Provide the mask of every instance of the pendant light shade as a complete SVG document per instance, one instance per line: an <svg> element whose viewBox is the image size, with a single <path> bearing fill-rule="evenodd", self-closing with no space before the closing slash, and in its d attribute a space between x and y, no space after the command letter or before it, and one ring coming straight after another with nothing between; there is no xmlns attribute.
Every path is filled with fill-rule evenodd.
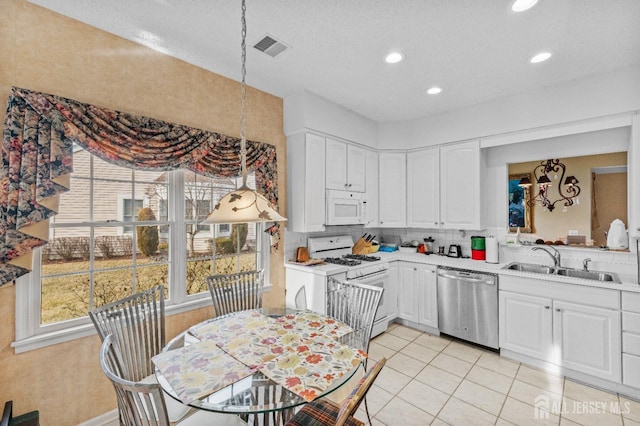
<svg viewBox="0 0 640 426"><path fill-rule="evenodd" d="M242 77L241 88L241 113L240 117L241 139L241 148L240 152L241 162L242 186L238 189L227 194L218 202L214 209L202 223L206 224L225 223L233 224L238 223L275 222L288 220L277 212L266 198L247 186L246 149L246 106L246 7L245 0L240 3L242 7L241 20L242 27L241 58L241 73Z"/></svg>
<svg viewBox="0 0 640 426"><path fill-rule="evenodd" d="M226 223L271 222L286 221L287 219L282 216L274 209L266 198L252 189L245 185L237 190L231 192L225 195L219 202L214 209L203 222L205 224Z"/></svg>

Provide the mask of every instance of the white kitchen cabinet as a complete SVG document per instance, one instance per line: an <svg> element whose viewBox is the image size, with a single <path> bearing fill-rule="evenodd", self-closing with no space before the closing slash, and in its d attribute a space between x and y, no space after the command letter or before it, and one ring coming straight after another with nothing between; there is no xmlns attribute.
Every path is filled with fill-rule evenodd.
<svg viewBox="0 0 640 426"><path fill-rule="evenodd" d="M553 338L552 331L552 299L543 298L501 291L499 295L499 347L539 359L552 361Z"/></svg>
<svg viewBox="0 0 640 426"><path fill-rule="evenodd" d="M366 150L357 146L329 138L326 138L326 189L344 190L358 192L365 192L366 186Z"/></svg>
<svg viewBox="0 0 640 426"><path fill-rule="evenodd" d="M622 378L623 384L640 388L640 293L623 291L621 300L622 304Z"/></svg>
<svg viewBox="0 0 640 426"><path fill-rule="evenodd" d="M379 152L379 226L387 228L392 227L406 227L406 154L403 152Z"/></svg>
<svg viewBox="0 0 640 426"><path fill-rule="evenodd" d="M621 335L620 312L596 307L579 305L561 301L554 301L553 308L554 339L558 353L557 363L561 366L595 376L614 381L621 381Z"/></svg>
<svg viewBox="0 0 640 426"><path fill-rule="evenodd" d="M437 329L438 323L437 298L437 285L436 266L417 263L403 262L399 262L399 269L398 304L398 317L405 320Z"/></svg>
<svg viewBox="0 0 640 426"><path fill-rule="evenodd" d="M379 191L378 187L379 173L378 154L376 151L368 150L366 152L366 208L366 214L367 222L365 223L365 227L375 228L379 226Z"/></svg>
<svg viewBox="0 0 640 426"><path fill-rule="evenodd" d="M288 166L287 181L288 186L287 197L288 207L287 212L288 220L286 226L288 230L295 232L316 232L325 230L326 195L325 186L325 137L310 133L298 133L287 137L287 162Z"/></svg>
<svg viewBox="0 0 640 426"><path fill-rule="evenodd" d="M616 382L621 382L621 334L620 297L618 291L502 275L500 284L502 289L499 293L499 324L500 348L558 365L569 370ZM545 297L536 296L543 293Z"/></svg>
<svg viewBox="0 0 640 426"><path fill-rule="evenodd" d="M400 262L399 268L398 303L398 317L402 319L416 323L419 323L419 308L420 302L419 295L419 291L416 278L417 274L417 266L411 263L405 262Z"/></svg>
<svg viewBox="0 0 640 426"><path fill-rule="evenodd" d="M412 228L449 229L482 229L482 207L480 203L482 187L481 171L483 167L479 141L467 142L408 152L407 157L407 226Z"/></svg>
<svg viewBox="0 0 640 426"><path fill-rule="evenodd" d="M438 325L437 289L437 267L433 265L427 265L419 264L416 271L419 299L418 320L419 324L425 325L437 329Z"/></svg>
<svg viewBox="0 0 640 426"><path fill-rule="evenodd" d="M482 229L481 220L482 216L481 195L483 189L481 175L483 167L479 141L472 141L458 144L446 145L440 148L440 227L448 229Z"/></svg>
<svg viewBox="0 0 640 426"><path fill-rule="evenodd" d="M440 216L440 195L439 148L432 148L407 153L407 226L413 228L439 228Z"/></svg>

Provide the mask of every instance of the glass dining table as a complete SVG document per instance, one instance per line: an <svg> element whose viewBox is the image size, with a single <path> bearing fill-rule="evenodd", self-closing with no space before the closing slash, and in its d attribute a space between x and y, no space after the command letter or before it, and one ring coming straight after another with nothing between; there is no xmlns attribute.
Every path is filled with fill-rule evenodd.
<svg viewBox="0 0 640 426"><path fill-rule="evenodd" d="M317 398L327 396L348 382L366 358L366 353L351 346L357 334L347 325L324 315L305 310L265 308L259 310L243 311L209 319L184 331L171 340L154 360L157 380L168 395L176 400L198 409L238 415L245 420L261 418L260 424L284 424L299 406Z"/></svg>

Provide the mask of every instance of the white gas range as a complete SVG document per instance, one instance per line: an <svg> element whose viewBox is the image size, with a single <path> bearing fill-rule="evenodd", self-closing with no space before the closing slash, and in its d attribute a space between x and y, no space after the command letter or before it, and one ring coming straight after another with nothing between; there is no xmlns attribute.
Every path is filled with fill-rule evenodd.
<svg viewBox="0 0 640 426"><path fill-rule="evenodd" d="M326 305L326 292L328 276L384 288L388 286L388 275L389 263L374 255L355 255L351 254L354 243L352 236L346 235L340 236L309 238L308 243L309 254L313 258L319 258L324 260L326 264L311 266L286 264L286 281L287 307L296 307L295 297L303 286L306 296L306 307L314 311L324 313ZM384 332L388 325L387 315L389 311L385 302L384 292L374 321L372 337Z"/></svg>

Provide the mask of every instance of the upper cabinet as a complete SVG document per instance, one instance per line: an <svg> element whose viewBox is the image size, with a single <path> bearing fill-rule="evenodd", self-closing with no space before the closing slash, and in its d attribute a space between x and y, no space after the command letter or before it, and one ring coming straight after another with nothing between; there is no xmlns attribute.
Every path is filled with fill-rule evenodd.
<svg viewBox="0 0 640 426"><path fill-rule="evenodd" d="M406 187L407 183L406 164L406 154L403 152L381 152L379 155L379 227L406 227Z"/></svg>
<svg viewBox="0 0 640 426"><path fill-rule="evenodd" d="M439 158L439 148L436 147L407 153L407 226L413 228L438 228L440 225L440 204L439 187L440 183Z"/></svg>
<svg viewBox="0 0 640 426"><path fill-rule="evenodd" d="M365 227L379 227L379 190L378 186L379 176L379 171L378 154L376 151L368 150L366 152L366 192L367 210Z"/></svg>
<svg viewBox="0 0 640 426"><path fill-rule="evenodd" d="M339 141L330 138L326 138L326 189L345 190L359 192L365 192L366 187L365 183L366 179L366 150L357 146Z"/></svg>
<svg viewBox="0 0 640 426"><path fill-rule="evenodd" d="M316 232L325 230L326 195L325 186L325 137L309 133L298 133L287 137L287 157L288 169L287 178L288 182L287 201L288 208L287 213L288 218L287 229L294 232Z"/></svg>
<svg viewBox="0 0 640 426"><path fill-rule="evenodd" d="M480 205L482 187L481 172L481 159L480 144L477 140L469 142L444 146L440 148L440 227L451 229L482 229L481 218L481 203Z"/></svg>
<svg viewBox="0 0 640 426"><path fill-rule="evenodd" d="M414 228L482 229L480 197L481 189L481 156L479 140L408 152L407 157L407 226Z"/></svg>

